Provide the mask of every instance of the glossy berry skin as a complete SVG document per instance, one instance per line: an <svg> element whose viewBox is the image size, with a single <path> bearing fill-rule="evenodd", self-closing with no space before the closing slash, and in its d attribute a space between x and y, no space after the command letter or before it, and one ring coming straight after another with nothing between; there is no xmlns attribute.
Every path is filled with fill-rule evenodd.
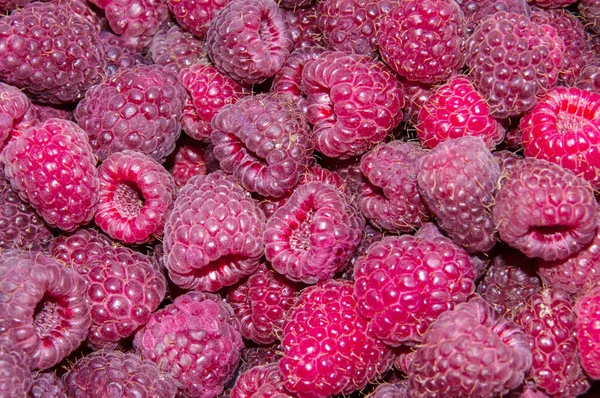
<svg viewBox="0 0 600 398"><path fill-rule="evenodd" d="M263 254L263 235L265 219L264 215L247 191L237 184L234 178L220 171L204 176L195 176L181 189L166 223L163 241L165 264L172 282L185 289L194 289L206 291L216 291L225 286L233 285L243 277L252 274L258 267L260 258Z"/></svg>
<svg viewBox="0 0 600 398"><path fill-rule="evenodd" d="M34 377L32 386L29 392L28 398L67 398L64 386L60 378L58 378L54 372L48 372L40 373L38 372Z"/></svg>
<svg viewBox="0 0 600 398"><path fill-rule="evenodd" d="M239 325L231 308L217 295L195 291L187 293L176 298L173 303L155 313L145 327L136 334L134 345L143 358L156 363L160 371L171 374L182 394L188 397L210 398L220 395L224 386L233 374L238 364L243 343L239 331Z"/></svg>
<svg viewBox="0 0 600 398"><path fill-rule="evenodd" d="M520 128L525 156L541 159L558 164L591 183L593 189L600 189L600 94L576 88L557 87L539 100L536 106L521 119Z"/></svg>
<svg viewBox="0 0 600 398"><path fill-rule="evenodd" d="M387 134L398 124L402 117L401 110L404 105L404 99L397 79L383 64L368 57L340 52L326 52L306 64L302 72L301 89L306 98L307 109L306 114L307 120L313 127L315 149L328 157L345 159L362 154L384 140Z"/></svg>
<svg viewBox="0 0 600 398"><path fill-rule="evenodd" d="M30 365L31 361L28 355L19 348L10 344L0 343L0 396L7 398L19 398L26 397L32 385L33 380L30 371Z"/></svg>
<svg viewBox="0 0 600 398"><path fill-rule="evenodd" d="M187 31L191 33L201 40L205 38L207 32L213 19L230 0L167 0L168 7L180 26Z"/></svg>
<svg viewBox="0 0 600 398"><path fill-rule="evenodd" d="M110 154L125 150L132 150L146 154L159 161L173 151L175 143L181 132L181 119L183 106L185 99L185 90L179 82L176 73L159 65L138 65L130 69L122 69L88 91L85 97L77 106L74 115L77 122L87 133L95 155L101 160L106 159Z"/></svg>
<svg viewBox="0 0 600 398"><path fill-rule="evenodd" d="M55 260L36 251L5 250L0 261L0 277L3 281L0 292L3 299L0 305L0 342L6 342L11 346L20 347L31 359L31 369L47 369L57 364L78 347L87 336L91 321L89 307L85 299L86 285L84 279L72 270L64 268Z"/></svg>
<svg viewBox="0 0 600 398"><path fill-rule="evenodd" d="M140 37L147 40L147 41L167 23L169 18L169 9L165 0L128 0L124 1L108 0L91 0L91 2L103 10L111 29L115 34L126 37Z"/></svg>
<svg viewBox="0 0 600 398"><path fill-rule="evenodd" d="M484 99L474 88L471 82L466 76L457 75L443 85L439 86L423 105L419 112L417 128L417 135L423 146L427 148L434 148L441 142L466 136L477 136L483 139L488 149L493 150L504 138L504 129L497 120L490 115L490 109Z"/></svg>
<svg viewBox="0 0 600 398"><path fill-rule="evenodd" d="M172 26L161 30L153 36L148 52L153 63L165 66L177 72L190 67L196 64L202 64L207 65L210 63L207 53L205 43L194 36L177 25Z"/></svg>
<svg viewBox="0 0 600 398"><path fill-rule="evenodd" d="M362 388L370 381L375 379L391 366L393 358L392 351L378 340L368 334L368 321L357 312L357 304L353 296L354 286L350 281L328 280L304 290L290 313L288 322L283 332L282 345L284 356L279 362L279 369L284 380L286 389L298 398L325 397L341 394L349 394Z"/></svg>
<svg viewBox="0 0 600 398"><path fill-rule="evenodd" d="M259 83L274 75L283 65L293 48L293 42L284 13L273 0L232 0L214 18L207 33L206 41L210 58L218 70L242 84L254 84Z"/></svg>
<svg viewBox="0 0 600 398"><path fill-rule="evenodd" d="M374 336L391 346L420 342L429 325L437 319L444 311L451 310L457 304L466 300L468 296L474 292L475 271L466 252L447 238L418 238L408 235L387 237L369 247L366 254L358 259L354 267L355 293L359 313L369 320L369 327Z"/></svg>
<svg viewBox="0 0 600 398"><path fill-rule="evenodd" d="M493 209L493 216L501 240L530 257L538 257L548 261L563 259L579 251L592 240L596 232L597 220L596 202L589 183L577 177L570 171L548 161L531 158L526 158L517 162L501 179L499 188L495 196L495 205Z"/></svg>
<svg viewBox="0 0 600 398"><path fill-rule="evenodd" d="M466 23L463 13L460 8L454 1L446 0L429 0L423 1L408 0L400 2L385 15L381 19L377 35L380 53L383 60L394 71L407 79L429 84L443 82L458 72L463 65L465 60L464 52L466 36Z"/></svg>
<svg viewBox="0 0 600 398"><path fill-rule="evenodd" d="M4 172L12 187L19 195L22 200L30 203L42 217L49 226L59 228L65 231L71 231L91 221L97 206L99 182L97 171L95 167L96 162L85 132L73 122L60 119L50 119L43 123L35 125L21 133L7 144L3 152Z"/></svg>
<svg viewBox="0 0 600 398"><path fill-rule="evenodd" d="M141 244L162 236L166 219L172 207L176 194L176 188L173 178L162 165L150 157L137 152L127 150L112 154L104 161L98 169L100 184L98 206L95 216L95 222L108 236L127 244Z"/></svg>
<svg viewBox="0 0 600 398"><path fill-rule="evenodd" d="M277 362L265 365L257 366L252 368L240 374L234 386L231 391L230 398L275 398L292 398L293 396L287 392L284 386L284 381L279 370Z"/></svg>

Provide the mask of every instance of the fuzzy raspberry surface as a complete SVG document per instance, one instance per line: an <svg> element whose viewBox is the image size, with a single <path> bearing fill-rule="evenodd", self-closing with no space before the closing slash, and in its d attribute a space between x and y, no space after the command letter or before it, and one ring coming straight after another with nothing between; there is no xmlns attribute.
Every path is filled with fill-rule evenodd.
<svg viewBox="0 0 600 398"><path fill-rule="evenodd" d="M468 34L471 35L477 26L487 17L499 11L510 12L527 16L528 18L531 14L531 8L526 0L458 0L457 2L464 14L466 21Z"/></svg>

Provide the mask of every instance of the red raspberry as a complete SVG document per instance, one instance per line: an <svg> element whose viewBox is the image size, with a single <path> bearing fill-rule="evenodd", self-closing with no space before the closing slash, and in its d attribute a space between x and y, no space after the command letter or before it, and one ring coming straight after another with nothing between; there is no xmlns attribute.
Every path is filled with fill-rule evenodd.
<svg viewBox="0 0 600 398"><path fill-rule="evenodd" d="M115 74L119 68L132 68L137 65L143 64L147 64L147 60L142 56L141 52L129 47L126 40L108 31L102 31L99 33L100 41L104 49L104 54L106 63L105 70L106 76L111 76Z"/></svg>
<svg viewBox="0 0 600 398"><path fill-rule="evenodd" d="M255 273L249 276L247 280L236 287L227 294L226 300L232 307L241 325L241 333L243 337L259 344L270 344L278 340L286 320L285 316L294 303L295 298L300 289L293 283L269 269L262 263Z"/></svg>
<svg viewBox="0 0 600 398"><path fill-rule="evenodd" d="M126 37L140 37L149 42L152 36L157 33L160 29L166 25L169 19L169 11L166 0L127 0L123 1L111 0L89 0L94 4L103 10L112 31L117 34Z"/></svg>
<svg viewBox="0 0 600 398"><path fill-rule="evenodd" d="M500 238L509 245L519 250L529 257L538 257L548 261L563 259L583 249L595 236L597 221L596 201L589 183L577 177L570 171L547 161L531 158L526 158L514 165L500 180L500 186L496 194L493 215Z"/></svg>
<svg viewBox="0 0 600 398"><path fill-rule="evenodd" d="M209 173L209 162L210 164L209 152L212 152L211 148L205 144L194 140L183 135L175 150L170 157L170 161L172 165L170 171L177 187L180 188L184 186L190 178L196 175L205 175ZM218 169L218 163L216 162L216 166Z"/></svg>
<svg viewBox="0 0 600 398"><path fill-rule="evenodd" d="M578 299L575 305L575 311L577 318L576 335L580 357L581 365L589 377L594 380L600 379L600 335L597 327L600 311L600 287L596 286L588 291Z"/></svg>
<svg viewBox="0 0 600 398"><path fill-rule="evenodd" d="M32 386L32 376L30 372L30 365L31 361L28 355L24 353L21 349L10 344L4 343L0 343L0 396L8 398L17 398L28 397L28 392Z"/></svg>
<svg viewBox="0 0 600 398"><path fill-rule="evenodd" d="M537 97L556 87L563 64L564 43L552 26L534 22L524 15L504 12L496 12L485 19L475 30L467 42L467 58L466 63L470 70L470 76L476 88L491 108L491 114L495 117L501 119L511 116L519 116L534 107Z"/></svg>
<svg viewBox="0 0 600 398"><path fill-rule="evenodd" d="M422 343L415 353L408 377L409 397L425 397L446 396L450 397L469 396L488 397L502 395L519 386L532 362L532 356L529 346L529 337L522 332L517 325L502 318L480 297L475 297L468 302L459 304L451 311L444 312L429 328Z"/></svg>
<svg viewBox="0 0 600 398"><path fill-rule="evenodd" d="M335 273L343 269L358 245L365 222L357 207L342 190L323 182L310 182L298 187L283 206L279 208L267 222L264 237L266 257L276 271L291 280L311 284L331 278Z"/></svg>
<svg viewBox="0 0 600 398"><path fill-rule="evenodd" d="M574 83L574 86L582 89L587 91L596 92L600 91L600 62L597 60L591 60L583 70L582 70L580 75Z"/></svg>
<svg viewBox="0 0 600 398"><path fill-rule="evenodd" d="M84 267L91 262L97 257L102 257L107 252L111 251L117 245L103 234L94 229L88 229L82 228L69 235L60 235L51 241L48 252L55 258L65 264L67 268L78 269Z"/></svg>
<svg viewBox="0 0 600 398"><path fill-rule="evenodd" d="M525 156L546 160L560 165L584 179L589 181L594 189L600 189L600 94L576 88L558 87L539 100L536 106L521 119L520 125Z"/></svg>
<svg viewBox="0 0 600 398"><path fill-rule="evenodd" d="M273 398L275 395L278 398L293 398L287 391L284 386L284 381L279 370L277 362L266 365L253 367L240 375L231 391L230 398Z"/></svg>
<svg viewBox="0 0 600 398"><path fill-rule="evenodd" d="M31 106L31 100L20 90L15 87L0 82L0 148L4 144L10 133L13 128L20 124Z"/></svg>
<svg viewBox="0 0 600 398"><path fill-rule="evenodd" d="M168 7L175 18L181 27L194 35L201 40L205 38L213 18L221 11L230 0L167 0Z"/></svg>
<svg viewBox="0 0 600 398"><path fill-rule="evenodd" d="M457 2L463 11L467 24L467 31L470 36L477 27L487 17L499 11L510 12L523 15L528 17L532 14L528 3L526 0L459 0Z"/></svg>
<svg viewBox="0 0 600 398"><path fill-rule="evenodd" d="M85 97L78 105L75 111L76 122L88 133L95 155L101 160L106 159L110 154L128 149L133 150L149 155L156 160L160 161L173 151L176 141L180 134L181 127L180 123L185 96L185 90L179 82L176 73L159 65L138 65L130 69L122 69L87 92Z"/></svg>
<svg viewBox="0 0 600 398"><path fill-rule="evenodd" d="M214 17L207 34L207 43L209 56L218 69L240 83L247 84L255 84L275 75L283 65L293 47L292 37L283 11L273 0L232 0Z"/></svg>
<svg viewBox="0 0 600 398"><path fill-rule="evenodd" d="M381 57L394 71L405 78L423 83L436 83L445 81L460 70L465 62L464 49L467 36L465 19L460 7L452 0L406 0L401 2L381 18L377 36Z"/></svg>
<svg viewBox="0 0 600 398"><path fill-rule="evenodd" d="M216 291L225 286L233 285L243 277L252 274L258 267L260 258L263 254L263 234L265 219L264 215L246 191L236 183L234 178L219 171L205 176L195 176L182 188L166 223L163 241L165 253L165 264L172 282L181 288L211 291Z"/></svg>
<svg viewBox="0 0 600 398"><path fill-rule="evenodd" d="M407 385L405 381L394 384L390 383L385 383L379 384L377 388L373 392L366 397L370 398L408 398L408 389Z"/></svg>
<svg viewBox="0 0 600 398"><path fill-rule="evenodd" d="M85 300L86 285L84 279L73 271L62 267L56 260L34 251L27 252L16 250L5 250L0 259L0 278L3 282L0 287L0 294L3 298L0 304L0 341L6 341L12 346L18 347L31 357L31 369L47 369L57 364L78 347L87 336L91 321L89 308Z"/></svg>
<svg viewBox="0 0 600 398"><path fill-rule="evenodd" d="M102 14L91 4L85 0L46 0L57 5L63 6L69 9L72 13L80 16L85 19L95 27L98 32L100 32L106 28L106 20Z"/></svg>
<svg viewBox="0 0 600 398"><path fill-rule="evenodd" d="M22 8L28 4L32 2L32 0L0 0L0 11L2 11L2 14L8 15L13 10L18 8Z"/></svg>
<svg viewBox="0 0 600 398"><path fill-rule="evenodd" d="M160 371L170 374L175 380L181 394L188 397L211 398L221 394L224 386L231 377L238 365L243 342L238 330L239 325L230 306L217 295L199 292L190 292L176 298L173 303L155 313L145 327L136 334L134 345L144 358L156 363Z"/></svg>
<svg viewBox="0 0 600 398"><path fill-rule="evenodd" d="M416 125L418 122L418 117L421 109L427 101L429 97L433 94L435 89L433 85L408 80L400 76L399 80L401 88L406 104L404 110L403 121Z"/></svg>
<svg viewBox="0 0 600 398"><path fill-rule="evenodd" d="M267 93L244 97L233 105L225 107L213 118L211 139L214 146L213 153L219 161L222 170L233 175L246 190L268 197L280 197L292 190L299 180L301 171L312 163L312 143L309 126L304 120L302 113L292 95Z"/></svg>
<svg viewBox="0 0 600 398"><path fill-rule="evenodd" d="M285 17L288 23L295 49L323 46L323 37L317 25L318 12L317 7L313 5L311 7L288 10L284 10Z"/></svg>
<svg viewBox="0 0 600 398"><path fill-rule="evenodd" d="M148 52L153 63L165 66L177 72L181 71L182 69L191 67L196 64L208 65L210 62L208 58L207 51L205 43L194 36L176 25L163 29L153 36Z"/></svg>
<svg viewBox="0 0 600 398"><path fill-rule="evenodd" d="M393 356L391 350L368 333L368 321L357 312L357 304L353 296L354 286L350 281L330 280L311 287L304 290L289 315L289 320L285 327L282 340L284 356L279 362L279 369L285 381L285 388L299 398L320 397L342 394L346 395L361 389L391 367Z"/></svg>
<svg viewBox="0 0 600 398"><path fill-rule="evenodd" d="M474 88L471 82L466 76L457 75L445 84L436 88L433 94L429 97L420 110L418 118L417 131L418 137L424 147L433 148L441 142L450 139L455 139L464 136L477 136L483 139L488 149L493 150L504 138L504 129L497 120L490 115L490 109L484 99Z"/></svg>
<svg viewBox="0 0 600 398"><path fill-rule="evenodd" d="M163 166L150 157L137 152L127 150L111 154L98 169L100 184L98 206L95 216L95 223L112 238L128 244L141 244L162 236L165 222L174 202L176 187L172 177Z"/></svg>
<svg viewBox="0 0 600 398"><path fill-rule="evenodd" d="M402 117L401 110L404 104L401 88L395 76L381 63L364 56L339 52L326 52L306 64L302 72L301 87L303 93L307 98L307 121L313 125L315 149L329 157L345 159L362 154L384 140L387 134L398 124Z"/></svg>
<svg viewBox="0 0 600 398"><path fill-rule="evenodd" d="M101 80L104 74L104 54L98 35L97 28L76 13L69 7L53 3L35 2L15 11L0 20L0 78L4 82L25 90L34 99L41 102L58 104L75 102L81 98L87 89Z"/></svg>
<svg viewBox="0 0 600 398"><path fill-rule="evenodd" d="M5 168L5 174L14 190L19 193L21 199L30 203L50 226L59 228L65 231L71 231L91 220L97 207L99 180L95 166L96 160L84 131L74 123L60 119L50 119L42 124L38 124L26 130L7 144L3 153Z"/></svg>
<svg viewBox="0 0 600 398"><path fill-rule="evenodd" d="M387 237L371 246L365 255L357 260L354 268L355 292L359 313L369 320L369 327L374 336L391 346L398 346L404 343L420 342L429 325L437 319L444 311L451 310L457 304L466 300L474 291L475 270L470 263L467 253L447 238L418 238L408 235L397 237Z"/></svg>
<svg viewBox="0 0 600 398"><path fill-rule="evenodd" d="M360 168L364 178L359 190L358 202L363 215L375 226L393 233L404 232L409 232L416 229L430 217L430 213L420 195L417 184L418 162L427 152L416 142L393 141L377 147L363 156L360 163Z"/></svg>
<svg viewBox="0 0 600 398"><path fill-rule="evenodd" d="M281 358L281 349L279 345L273 345L271 346L247 346L242 350L241 359L241 363L239 368L239 372L242 373L256 366L269 365L267 364L277 363Z"/></svg>
<svg viewBox="0 0 600 398"><path fill-rule="evenodd" d="M54 372L46 372L44 373L37 373L34 377L33 384L29 393L28 398L67 398L64 385Z"/></svg>

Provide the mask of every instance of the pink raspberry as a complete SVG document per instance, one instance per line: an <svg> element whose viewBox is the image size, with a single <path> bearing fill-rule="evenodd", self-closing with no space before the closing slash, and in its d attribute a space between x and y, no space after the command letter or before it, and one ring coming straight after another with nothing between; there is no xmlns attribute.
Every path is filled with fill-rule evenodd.
<svg viewBox="0 0 600 398"><path fill-rule="evenodd" d="M490 107L492 116L501 119L511 116L519 116L533 108L539 96L556 87L559 74L563 65L564 43L552 26L534 22L524 15L500 11L487 17L475 30L467 42L467 58L466 63L470 70L469 75L478 91Z"/></svg>
<svg viewBox="0 0 600 398"><path fill-rule="evenodd" d="M106 63L105 70L106 76L111 76L115 74L119 68L132 68L137 65L148 63L141 53L135 49L128 46L126 40L108 31L101 31L99 35L101 43L104 49L104 54Z"/></svg>
<svg viewBox="0 0 600 398"><path fill-rule="evenodd" d="M168 7L175 18L181 27L194 35L200 40L204 39L213 19L230 0L167 0Z"/></svg>
<svg viewBox="0 0 600 398"><path fill-rule="evenodd" d="M400 77L399 80L405 101L406 105L403 112L403 122L409 122L414 125L417 125L420 111L429 98L434 92L435 89L433 85L408 80L404 78Z"/></svg>
<svg viewBox="0 0 600 398"><path fill-rule="evenodd" d="M600 89L600 62L597 60L591 60L587 65L581 72L580 76L576 80L573 85L584 90L585 90L597 93Z"/></svg>
<svg viewBox="0 0 600 398"><path fill-rule="evenodd" d="M420 346L415 353L408 377L409 397L425 397L446 396L450 397L467 396L489 397L502 395L519 386L532 363L532 355L529 346L529 337L523 333L517 325L502 318L480 297L475 297L468 302L459 304L451 311L444 312L428 329Z"/></svg>
<svg viewBox="0 0 600 398"><path fill-rule="evenodd" d="M219 161L222 170L233 175L246 190L268 197L280 197L292 190L299 180L301 171L313 162L312 154L313 144L311 139L310 128L302 116L302 112L292 95L267 93L242 98L233 105L225 107L213 118L211 140L214 146L213 153Z"/></svg>
<svg viewBox="0 0 600 398"><path fill-rule="evenodd" d="M10 181L12 187L24 201L29 202L50 226L59 228L65 231L72 231L80 225L88 223L92 219L97 206L99 182L97 171L95 167L96 162L85 132L73 122L57 119L50 119L26 130L7 144L3 153L6 176Z"/></svg>
<svg viewBox="0 0 600 398"><path fill-rule="evenodd" d="M232 0L213 18L206 38L209 56L219 71L228 75L239 83L246 84L255 84L275 75L283 65L293 48L293 42L283 10L272 0Z"/></svg>
<svg viewBox="0 0 600 398"><path fill-rule="evenodd" d="M466 21L468 34L471 35L476 28L484 19L498 11L510 12L523 15L528 17L532 14L528 3L526 0L459 0L457 2L464 14Z"/></svg>
<svg viewBox="0 0 600 398"><path fill-rule="evenodd" d="M28 398L68 398L65 392L65 388L61 380L56 375L54 372L46 372L42 373L37 373L34 377L32 386L28 396Z"/></svg>
<svg viewBox="0 0 600 398"><path fill-rule="evenodd" d="M587 28L595 33L600 33L600 0L580 0L577 5L578 10L584 21Z"/></svg>
<svg viewBox="0 0 600 398"><path fill-rule="evenodd" d="M0 82L0 148L3 145L12 129L22 121L31 106L31 101L22 91L15 87Z"/></svg>
<svg viewBox="0 0 600 398"><path fill-rule="evenodd" d="M0 259L0 278L3 282L0 288L0 294L3 298L0 308L0 341L6 341L9 345L18 347L31 357L31 369L47 369L57 364L77 348L87 336L91 321L89 307L85 299L86 285L84 279L75 272L62 266L54 259L35 251L5 250Z"/></svg>
<svg viewBox="0 0 600 398"><path fill-rule="evenodd" d="M162 236L165 223L176 196L176 188L173 178L162 165L150 157L137 152L127 150L112 154L104 161L98 169L100 184L98 206L95 216L95 223L112 238L128 244L141 244Z"/></svg>
<svg viewBox="0 0 600 398"><path fill-rule="evenodd" d="M490 115L490 108L482 97L474 88L471 82L466 76L457 75L445 84L436 88L433 94L429 97L420 110L418 118L417 131L418 137L425 148L433 148L445 140L459 138L463 136L477 136L483 139L488 149L493 150L504 138L504 129L497 120Z"/></svg>
<svg viewBox="0 0 600 398"><path fill-rule="evenodd" d="M126 0L122 1L112 0L89 0L94 4L103 10L112 31L118 35L126 37L140 37L149 42L152 36L158 32L161 28L167 24L169 17L169 10L166 0Z"/></svg>
<svg viewBox="0 0 600 398"><path fill-rule="evenodd" d="M264 237L266 257L276 271L291 280L311 284L331 278L335 273L343 269L359 242L365 222L356 205L342 190L323 182L310 182L296 188L288 200L267 222Z"/></svg>
<svg viewBox="0 0 600 398"><path fill-rule="evenodd" d="M294 398L287 391L284 386L284 380L279 370L277 363L254 367L242 373L238 378L231 392L230 398L273 398L275 395L278 398Z"/></svg>
<svg viewBox="0 0 600 398"><path fill-rule="evenodd" d="M406 382L394 383L396 384L389 383L385 383L379 384L377 388L373 392L366 397L371 398L408 398L408 391Z"/></svg>
<svg viewBox="0 0 600 398"><path fill-rule="evenodd" d="M27 397L33 382L30 370L31 358L18 347L2 342L0 345L0 396L10 398L16 398Z"/></svg>
<svg viewBox="0 0 600 398"><path fill-rule="evenodd" d="M171 154L170 159L171 165L170 172L173 177L176 186L180 188L184 186L190 178L196 175L205 175L214 170L209 170L209 166L210 160L208 151L212 152L211 147L205 144L182 135L182 139L176 147L175 151ZM216 162L216 166L218 169L218 162Z"/></svg>
<svg viewBox="0 0 600 398"><path fill-rule="evenodd" d="M247 191L237 184L234 178L219 171L205 176L195 176L182 188L166 223L163 241L165 253L165 264L168 269L171 281L181 288L209 291L216 291L225 286L233 285L243 277L252 274L257 268L263 252L263 235L265 220L264 215Z"/></svg>
<svg viewBox="0 0 600 398"><path fill-rule="evenodd" d="M391 350L368 333L368 321L357 312L357 304L353 296L354 286L350 281L330 280L311 287L304 290L289 314L289 320L284 329L282 341L284 356L279 362L279 369L284 380L286 389L299 398L320 397L342 394L346 395L361 389L391 367L393 356Z"/></svg>
<svg viewBox="0 0 600 398"><path fill-rule="evenodd" d="M173 151L176 141L180 134L182 110L185 99L185 90L179 82L176 73L159 65L138 65L130 69L121 69L87 92L85 97L78 105L75 111L76 122L86 131L95 154L101 160L106 159L110 154L128 149L149 155L156 160L160 161Z"/></svg>
<svg viewBox="0 0 600 398"><path fill-rule="evenodd" d="M365 255L371 245L382 240L384 238L384 234L378 229L374 227L367 223L364 228L361 235L361 239L357 247L349 261L349 263L345 269L344 269L340 279L344 279L354 281L354 267L359 258Z"/></svg>
<svg viewBox="0 0 600 398"><path fill-rule="evenodd" d="M187 293L176 298L173 303L153 314L146 326L137 333L134 342L137 351L141 353L142 357L156 363L160 371L171 374L181 393L188 397L211 398L223 393L223 387L232 376L238 364L243 343L239 331L239 325L230 306L217 295L195 291Z"/></svg>
<svg viewBox="0 0 600 398"><path fill-rule="evenodd" d="M22 8L28 4L32 2L32 0L0 0L0 11L2 11L2 14L8 15L13 10L18 8Z"/></svg>
<svg viewBox="0 0 600 398"><path fill-rule="evenodd" d="M525 158L517 163L504 174L495 197L493 212L494 221L501 239L509 245L519 250L529 257L538 257L548 261L563 259L583 249L594 237L597 224L597 205L589 183L577 177L570 171L548 161L532 158Z"/></svg>
<svg viewBox="0 0 600 398"><path fill-rule="evenodd" d="M154 64L162 65L172 69L176 72L180 72L182 69L191 67L196 64L208 65L210 62L208 58L207 51L205 43L183 29L176 25L161 30L153 36L148 52Z"/></svg>
<svg viewBox="0 0 600 398"><path fill-rule="evenodd" d="M316 5L304 8L296 8L288 10L284 10L284 14L289 27L294 45L293 46L294 49L317 47L323 47L323 37L317 25L318 11Z"/></svg>
<svg viewBox="0 0 600 398"><path fill-rule="evenodd" d="M254 367L277 363L281 358L281 347L277 344L269 346L247 346L242 350L241 357L241 363L239 369L240 374Z"/></svg>
<svg viewBox="0 0 600 398"><path fill-rule="evenodd" d="M364 176L363 181L359 189L358 202L363 215L375 226L393 233L402 232L409 232L416 229L430 217L430 213L420 195L417 184L418 162L427 152L417 143L400 141L396 140L379 146L367 153L361 158L360 165L361 172Z"/></svg>
<svg viewBox="0 0 600 398"><path fill-rule="evenodd" d="M385 63L398 74L410 80L431 84L445 81L458 72L465 62L464 49L467 36L465 18L458 4L450 0L406 0L400 2L385 15L381 19L377 35L377 39L381 56Z"/></svg>
<svg viewBox="0 0 600 398"><path fill-rule="evenodd" d="M600 312L600 287L596 286L588 291L577 299L574 310L577 316L577 320L576 333L581 365L589 377L594 380L600 379L600 337L597 326Z"/></svg>
<svg viewBox="0 0 600 398"><path fill-rule="evenodd" d="M9 139L19 136L23 131L37 124L40 124L54 118L58 119L62 119L70 121L74 121L73 116L71 111L67 109L45 105L40 105L32 102L24 116L18 123L13 126L13 130L10 133Z"/></svg>
<svg viewBox="0 0 600 398"><path fill-rule="evenodd" d="M398 346L405 343L413 344L421 341L426 330L444 311L451 310L456 304L466 301L467 297L474 292L475 271L466 252L447 238L418 238L408 235L397 237L387 237L372 245L364 256L358 259L354 267L355 296L359 313L369 320L369 327L374 336L391 346Z"/></svg>
<svg viewBox="0 0 600 398"><path fill-rule="evenodd" d="M306 64L302 72L301 85L302 92L307 98L307 120L313 127L315 149L328 157L344 159L362 154L384 140L387 134L398 124L402 117L401 109L404 105L404 101L398 80L383 64L368 57L340 52L326 52Z"/></svg>
<svg viewBox="0 0 600 398"><path fill-rule="evenodd" d="M76 269L84 268L88 263L93 262L95 258L104 256L106 252L112 251L116 244L103 234L94 229L81 228L69 235L61 235L53 239L50 243L48 251L52 256L63 263L67 268Z"/></svg>

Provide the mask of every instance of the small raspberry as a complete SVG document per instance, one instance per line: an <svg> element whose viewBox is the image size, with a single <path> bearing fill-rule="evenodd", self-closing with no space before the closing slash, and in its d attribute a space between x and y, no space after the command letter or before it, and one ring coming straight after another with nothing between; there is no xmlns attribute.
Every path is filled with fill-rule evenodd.
<svg viewBox="0 0 600 398"><path fill-rule="evenodd" d="M124 40L119 36L107 31L101 31L99 35L101 43L104 49L105 61L106 61L105 72L106 76L111 76L115 74L119 68L127 69L142 64L147 64L146 60L141 53L128 47L125 40Z"/></svg>
<svg viewBox="0 0 600 398"><path fill-rule="evenodd" d="M413 346L402 345L394 350L396 356L394 360L394 367L403 374L408 375L409 373L410 366L414 358L417 347Z"/></svg>
<svg viewBox="0 0 600 398"><path fill-rule="evenodd" d="M158 32L161 28L167 24L169 17L169 11L166 0L127 0L123 1L111 0L89 0L94 4L103 10L112 31L118 35L126 37L141 37L150 40L152 36Z"/></svg>
<svg viewBox="0 0 600 398"><path fill-rule="evenodd" d="M583 249L595 236L597 221L596 201L589 183L577 177L570 171L550 162L533 158L526 158L516 163L500 180L500 186L496 194L493 215L500 238L509 245L519 250L529 257L538 257L548 261L563 259Z"/></svg>
<svg viewBox="0 0 600 398"><path fill-rule="evenodd" d="M24 353L21 349L10 344L0 343L0 396L8 398L19 398L26 397L32 385L33 380L30 371L30 366L31 360L28 355Z"/></svg>
<svg viewBox="0 0 600 398"><path fill-rule="evenodd" d="M57 5L63 6L69 9L70 12L79 16L85 19L95 27L98 32L100 32L106 28L106 20L104 17L92 4L85 0L46 0Z"/></svg>
<svg viewBox="0 0 600 398"><path fill-rule="evenodd" d="M395 384L389 383L383 383L379 385L372 393L367 396L369 398L408 398L408 388L406 382L400 382Z"/></svg>
<svg viewBox="0 0 600 398"><path fill-rule="evenodd" d="M242 350L241 357L241 363L239 368L239 372L242 373L256 366L269 365L267 364L277 363L281 358L281 349L279 345L273 345L271 346L247 346Z"/></svg>
<svg viewBox="0 0 600 398"><path fill-rule="evenodd" d="M208 58L207 51L205 43L183 29L176 25L161 30L153 36L148 52L154 64L162 65L178 72L185 68L189 68L196 64L208 65L210 62Z"/></svg>
<svg viewBox="0 0 600 398"><path fill-rule="evenodd" d="M317 47L323 47L323 37L317 25L318 12L317 7L314 5L309 7L289 10L284 10L284 14L289 27L294 45L293 46L294 49Z"/></svg>
<svg viewBox="0 0 600 398"><path fill-rule="evenodd" d="M178 188L182 187L188 182L190 178L196 175L205 175L214 170L209 170L209 165L210 161L208 151L212 152L210 147L205 144L187 137L183 135L170 157L170 161L172 165L170 171L175 183Z"/></svg>
<svg viewBox="0 0 600 398"><path fill-rule="evenodd" d="M473 32L481 23L485 18L499 11L510 12L523 15L528 17L532 14L527 0L458 0L457 2L462 10L466 19L468 36L470 36Z"/></svg>
<svg viewBox="0 0 600 398"><path fill-rule="evenodd" d="M29 393L28 398L68 398L65 391L65 388L60 378L58 378L54 372L36 373L33 379L33 384Z"/></svg>
<svg viewBox="0 0 600 398"><path fill-rule="evenodd" d="M12 129L22 121L31 106L31 101L22 91L15 87L0 82L0 148L3 145Z"/></svg>
<svg viewBox="0 0 600 398"><path fill-rule="evenodd" d="M279 369L284 380L286 389L299 398L320 397L342 394L347 395L364 387L368 382L373 381L391 367L393 356L391 350L368 333L368 321L357 312L357 304L353 296L354 286L350 281L330 280L311 287L304 290L289 314L289 320L285 327L282 340L284 356L279 362Z"/></svg>
<svg viewBox="0 0 600 398"><path fill-rule="evenodd" d="M63 263L69 268L76 269L84 267L96 257L102 257L107 251L111 251L116 244L103 234L94 229L81 228L69 235L63 234L53 239L50 243L48 252L55 258Z"/></svg>
<svg viewBox="0 0 600 398"><path fill-rule="evenodd" d="M587 28L595 33L600 33L600 0L580 0L577 5L578 10L584 21Z"/></svg>
<svg viewBox="0 0 600 398"><path fill-rule="evenodd" d="M230 398L263 398L272 397L277 394L277 398L293 398L287 391L284 386L284 380L279 370L277 362L266 365L253 367L240 375L231 391Z"/></svg>
<svg viewBox="0 0 600 398"><path fill-rule="evenodd" d="M225 6L231 0L167 0L168 7L175 18L181 27L194 35L200 40L204 39L213 19Z"/></svg>

